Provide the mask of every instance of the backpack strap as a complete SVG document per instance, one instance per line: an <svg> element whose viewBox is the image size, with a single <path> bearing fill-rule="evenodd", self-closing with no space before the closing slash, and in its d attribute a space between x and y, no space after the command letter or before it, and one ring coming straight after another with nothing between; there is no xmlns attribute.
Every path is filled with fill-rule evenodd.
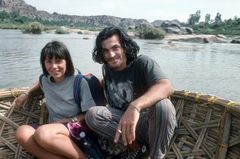
<svg viewBox="0 0 240 159"><path fill-rule="evenodd" d="M39 82L42 87L42 79L44 75L45 74L41 74L39 77Z"/></svg>

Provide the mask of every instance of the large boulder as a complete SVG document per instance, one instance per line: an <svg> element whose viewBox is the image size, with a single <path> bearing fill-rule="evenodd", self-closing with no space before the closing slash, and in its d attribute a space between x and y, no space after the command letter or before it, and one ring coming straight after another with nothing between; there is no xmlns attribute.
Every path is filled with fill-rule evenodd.
<svg viewBox="0 0 240 159"><path fill-rule="evenodd" d="M181 34L181 29L176 27L163 27L163 29L164 29L166 33L175 34Z"/></svg>
<svg viewBox="0 0 240 159"><path fill-rule="evenodd" d="M194 32L192 28L188 27L182 27L184 33L185 30L185 34L193 34L193 32Z"/></svg>
<svg viewBox="0 0 240 159"><path fill-rule="evenodd" d="M183 35L188 34L193 34L193 29L188 27L184 27L180 25L182 24L177 20L173 20L171 21L167 20L163 21L161 20L157 20L151 23L154 27L160 27L164 29L166 33L173 34Z"/></svg>
<svg viewBox="0 0 240 159"><path fill-rule="evenodd" d="M165 39L169 41L178 41L187 42L204 43L225 43L229 42L224 38L221 38L215 35L175 35L171 34L170 36L170 34L165 36Z"/></svg>
<svg viewBox="0 0 240 159"><path fill-rule="evenodd" d="M232 39L230 43L236 44L240 44L240 39L233 39L233 41Z"/></svg>

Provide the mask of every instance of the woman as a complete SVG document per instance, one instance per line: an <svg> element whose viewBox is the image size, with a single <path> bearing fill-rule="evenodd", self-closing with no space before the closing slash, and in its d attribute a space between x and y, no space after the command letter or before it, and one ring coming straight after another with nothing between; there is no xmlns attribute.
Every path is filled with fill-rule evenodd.
<svg viewBox="0 0 240 159"><path fill-rule="evenodd" d="M76 103L73 94L73 86L75 77L74 72L74 68L70 54L67 48L63 43L57 41L53 41L46 44L46 45L41 52L40 62L42 67L43 75L37 83L28 91L19 96L16 101L17 107L24 105L28 99L28 97L41 88L42 91L46 100L46 105L49 115L48 124L38 126L28 125L23 125L18 128L16 134L17 142L23 146L24 148L35 156L41 159L67 159L65 158L74 159L83 159L87 158L76 143L72 137L67 125L70 121L76 122L76 121L80 122L84 120L84 112L95 104L92 98L90 90L86 80L84 79L81 80L81 108Z"/></svg>

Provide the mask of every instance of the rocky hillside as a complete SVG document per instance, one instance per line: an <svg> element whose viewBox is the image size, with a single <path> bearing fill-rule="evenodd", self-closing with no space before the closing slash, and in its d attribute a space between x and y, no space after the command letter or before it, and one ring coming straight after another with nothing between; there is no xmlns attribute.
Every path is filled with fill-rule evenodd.
<svg viewBox="0 0 240 159"><path fill-rule="evenodd" d="M102 27L115 25L116 26L125 27L123 28L135 27L144 24L148 24L150 23L146 20L142 19L138 19L122 18L104 15L96 16L82 16L70 15L66 15L55 13L51 14L45 11L40 11L38 10L34 7L30 5L26 4L24 0L0 0L0 11L4 11L11 12L15 11L19 13L22 16L28 17L34 19L38 19L47 20L52 21L50 20L61 21L67 21L73 24L75 23L79 23L86 26L91 26Z"/></svg>
<svg viewBox="0 0 240 159"><path fill-rule="evenodd" d="M139 19L123 18L111 16L104 15L94 16L85 16L69 15L59 14L55 12L51 14L45 11L42 11L38 10L34 7L28 4L26 4L24 0L0 0L0 11L15 12L19 13L20 16L24 16L33 19L37 19L52 21L63 21L73 26L77 24L81 26L91 26L100 27L113 26L117 26L128 29L129 28L135 28L144 25L151 25L155 27L162 27L167 33L176 34L192 34L193 30L191 28L183 27L181 25L179 21L177 20L170 21L168 20L164 21L160 20L157 20L151 23L144 19Z"/></svg>

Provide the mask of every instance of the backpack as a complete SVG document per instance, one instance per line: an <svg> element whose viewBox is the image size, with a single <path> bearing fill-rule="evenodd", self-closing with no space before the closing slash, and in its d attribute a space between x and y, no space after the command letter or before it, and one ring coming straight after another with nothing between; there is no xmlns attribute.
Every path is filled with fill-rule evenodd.
<svg viewBox="0 0 240 159"><path fill-rule="evenodd" d="M86 74L87 75L82 75L80 71L78 71L78 73L75 78L74 83L74 87L73 92L74 98L77 104L80 106L81 102L81 97L80 99L81 91L80 86L82 78L84 78L87 82L89 86L91 94L95 103L97 106L101 106L105 105L104 95L103 88L98 78L94 75L90 73Z"/></svg>
<svg viewBox="0 0 240 159"><path fill-rule="evenodd" d="M78 70L77 69L78 73L74 80L73 89L73 93L74 99L78 106L80 107L81 105L81 88L80 90L81 82L82 78L84 78L87 82L89 86L90 90L91 93L94 101L97 106L101 106L105 105L105 100L103 88L98 78L94 75L90 73L86 74L87 75L82 75L80 71ZM41 74L39 78L40 85L42 85L42 81L41 83L42 77L45 75Z"/></svg>

